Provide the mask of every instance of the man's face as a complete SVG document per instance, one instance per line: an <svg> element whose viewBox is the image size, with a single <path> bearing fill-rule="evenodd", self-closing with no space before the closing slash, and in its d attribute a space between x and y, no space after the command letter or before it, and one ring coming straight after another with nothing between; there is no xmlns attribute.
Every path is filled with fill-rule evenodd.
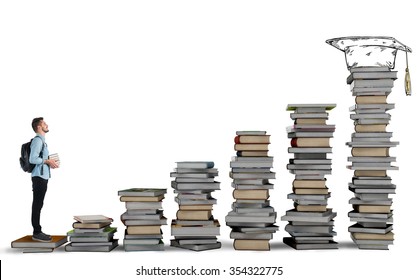
<svg viewBox="0 0 417 280"><path fill-rule="evenodd" d="M41 130L45 133L49 132L48 126L44 120L43 119L40 123Z"/></svg>

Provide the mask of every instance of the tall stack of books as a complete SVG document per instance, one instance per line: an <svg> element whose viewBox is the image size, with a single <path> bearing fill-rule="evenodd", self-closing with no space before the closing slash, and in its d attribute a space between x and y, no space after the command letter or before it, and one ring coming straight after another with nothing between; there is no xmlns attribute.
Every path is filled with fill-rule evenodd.
<svg viewBox="0 0 417 280"><path fill-rule="evenodd" d="M72 252L109 252L118 246L118 239L114 239L114 234L118 228L110 226L114 219L101 215L80 215L78 216L74 216L75 221L73 224L73 229L67 233L70 243L65 246L65 251Z"/></svg>
<svg viewBox="0 0 417 280"><path fill-rule="evenodd" d="M177 166L169 176L176 178L171 182L171 186L176 194L175 201L179 204L179 209L176 214L176 219L172 219L171 230L171 235L175 237L171 241L171 246L197 251L213 249L217 249L221 247L221 242L218 241L216 236L220 236L220 225L218 220L214 218L212 214L213 206L216 202L216 199L212 197L211 193L216 190L220 190L220 183L214 180L218 174L217 168L214 168L214 162L208 161L186 161L184 162L177 162Z"/></svg>
<svg viewBox="0 0 417 280"><path fill-rule="evenodd" d="M333 231L335 214L330 207L329 209L327 201L330 195L325 176L331 174L331 160L326 156L333 151L330 145L330 138L332 138L335 130L335 126L326 123L328 118L328 111L334 108L336 104L289 104L286 111L294 111L289 115L295 124L287 128L288 138L291 138L291 146L287 152L294 154L294 158L290 159L287 168L295 177L293 184L293 193L288 194L288 198L294 200L294 209L288 210L285 215L281 219L289 222L285 229L292 237L283 237L284 243L296 249L337 249L337 243L333 241L333 237L337 234Z"/></svg>
<svg viewBox="0 0 417 280"><path fill-rule="evenodd" d="M126 211L121 216L121 220L126 227L123 243L125 251L164 251L163 234L161 226L167 224L167 220L163 215L162 201L167 190L166 189L150 188L131 188L118 191L118 194L121 202L125 202Z"/></svg>
<svg viewBox="0 0 417 280"><path fill-rule="evenodd" d="M352 181L349 185L349 189L355 194L349 201L354 210L348 214L351 220L356 223L349 227L350 236L360 249L388 249L388 245L393 244L394 236L392 231L393 213L391 207L393 199L388 196L395 193L396 186L392 184L391 179L387 174L387 170L395 170L399 169L391 164L397 160L389 155L389 149L398 145L398 142L391 141L392 133L385 130L390 120L390 114L386 112L394 108L394 104L387 102L387 97L391 91L394 81L397 77L397 71L391 71L389 67L357 67L351 69L347 82L350 86L356 104L350 108L352 121L354 119L355 131L352 135L351 141L346 144L352 148L352 156L347 159L352 163L348 168L354 170Z"/></svg>
<svg viewBox="0 0 417 280"><path fill-rule="evenodd" d="M234 189L233 194L235 201L232 205L232 209L225 218L227 224L231 229L230 238L234 240L233 246L237 250L270 250L270 246L269 242L278 228L274 223L276 222L276 213L273 207L270 206L269 195L269 190L273 189L274 185L269 182L269 179L275 179L275 173L270 170L273 166L273 157L268 156L270 137L265 131L237 131L234 141L235 143L234 148L236 152L236 156L232 157L230 164L231 169L230 176L233 180L232 185Z"/></svg>

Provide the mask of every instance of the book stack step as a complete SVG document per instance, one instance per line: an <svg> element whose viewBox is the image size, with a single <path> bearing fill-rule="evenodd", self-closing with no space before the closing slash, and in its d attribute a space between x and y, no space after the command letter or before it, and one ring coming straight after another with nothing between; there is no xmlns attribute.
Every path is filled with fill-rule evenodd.
<svg viewBox="0 0 417 280"><path fill-rule="evenodd" d="M392 199L390 195L395 193L396 186L391 182L391 178L387 174L387 170L395 170L399 168L391 164L397 159L390 156L390 148L397 146L399 143L391 140L392 133L385 131L391 117L388 111L395 108L395 104L387 102L387 98L392 89L394 81L397 77L397 71L391 71L389 67L357 67L351 69L350 74L347 78L347 82L350 86L352 94L355 98L355 104L350 108L351 118L354 122L355 130L351 137L351 141L346 143L351 149L351 156L347 160L352 163L347 167L355 172L348 189L355 194L349 201L354 209L348 215L354 224L348 228L352 239L360 249L380 249L387 250L389 245L393 244L394 236L392 231L393 223Z"/></svg>
<svg viewBox="0 0 417 280"><path fill-rule="evenodd" d="M126 210L121 216L121 220L126 227L123 242L124 251L163 251L164 249L162 226L167 224L167 219L164 217L163 212L162 201L168 189L156 188L131 188L129 189L119 190L120 201L125 203Z"/></svg>
<svg viewBox="0 0 417 280"><path fill-rule="evenodd" d="M171 246L196 251L201 251L221 248L221 242L218 241L216 236L220 236L220 225L218 220L213 217L212 213L214 204L216 204L216 199L212 196L212 192L220 189L220 183L214 180L218 174L218 170L214 166L214 162L210 161L185 161L178 162L176 167L170 176L176 178L170 183L176 195L175 200L179 205L179 209L176 214L176 219L173 219L171 225L171 236L175 236L171 241Z"/></svg>
<svg viewBox="0 0 417 280"><path fill-rule="evenodd" d="M291 145L287 152L294 154L294 157L290 159L287 168L289 172L295 175L292 188L293 193L288 194L288 199L294 200L294 209L286 211L286 215L282 216L281 220L289 222L285 229L292 237L283 237L283 242L297 250L314 249L337 249L337 243L332 239L337 233L333 231L335 214L330 207L328 209L328 199L331 194L327 185L326 176L331 174L331 160L327 157L332 151L330 144L330 140L333 136L335 129L334 125L327 124L328 116L328 111L334 109L336 104L289 104L286 111L293 111L290 115L295 124L287 128L288 137Z"/></svg>
<svg viewBox="0 0 417 280"><path fill-rule="evenodd" d="M51 240L47 242L43 242L37 241L32 239L32 235L26 235L11 242L11 248L19 249L24 253L48 253L52 252L57 248L67 243L67 235L52 235Z"/></svg>
<svg viewBox="0 0 417 280"><path fill-rule="evenodd" d="M79 215L74 217L75 221L73 224L73 229L67 233L70 243L65 246L65 251L70 252L109 252L118 246L118 239L114 239L114 234L118 228L110 226L114 219L101 215Z"/></svg>
<svg viewBox="0 0 417 280"><path fill-rule="evenodd" d="M269 242L278 228L274 223L276 222L276 213L269 200L269 192L275 186L268 181L275 178L275 173L271 171L273 164L273 157L268 156L268 149L270 142L270 135L267 135L266 131L237 131L234 139L236 155L232 157L230 164L231 169L230 176L233 180L232 185L234 189L233 194L235 201L232 205L232 210L227 215L225 219L227 224L231 229L230 238L234 240L233 247L237 250L270 250L270 246Z"/></svg>

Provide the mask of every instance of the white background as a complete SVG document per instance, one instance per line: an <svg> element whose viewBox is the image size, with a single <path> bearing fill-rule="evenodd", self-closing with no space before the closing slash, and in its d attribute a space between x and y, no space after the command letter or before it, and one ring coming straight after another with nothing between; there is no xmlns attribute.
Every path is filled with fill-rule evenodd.
<svg viewBox="0 0 417 280"><path fill-rule="evenodd" d="M356 35L377 35L392 36L417 50L417 38L414 31L417 21L409 1L259 1L0 1L0 118L2 122L0 172L2 180L0 186L1 228L0 249L3 279L72 279L78 275L83 277L138 279L134 271L142 266L217 268L226 270L221 279L234 278L226 274L230 266L281 266L285 269L281 279L308 279L362 278L389 279L414 273L416 227L414 209L416 190L413 176L415 155L413 135L415 96L405 98L403 85L405 54L399 52L396 63L399 78L388 101L395 103L390 128L400 145L392 150L400 170L390 173L398 188L393 200L395 243L388 251L358 250L350 239L347 230L350 193L347 185L353 173L345 168L350 150L345 144L354 128L347 109L355 102L345 81L348 74L343 53L324 43L329 38ZM221 191L213 193L218 201L213 215L221 221L222 249L198 253L166 246L166 252L123 252L120 247L109 253L65 253L62 247L50 254L24 254L10 248L10 241L31 233L30 214L32 194L30 176L21 171L18 162L21 144L32 138L31 119L42 115L51 128L46 138L51 152L58 152L62 161L61 168L53 171L42 214L43 230L50 234L65 234L71 227L74 214L102 214L113 217L118 228L117 238L122 240L124 227L119 218L125 209L117 194L118 190L131 187L157 187L169 189L163 204L169 223L177 211L169 175L178 160L213 160L220 172ZM289 103L337 103L328 123L337 124L333 141L333 175L327 178L332 192L329 204L338 214L335 228L340 249L323 251L296 251L282 244L286 222L276 221L281 230L274 235L269 252L234 251L224 219L233 200L228 174L230 157L234 155L233 140L236 130L266 130L271 136L270 154L274 157L277 177L270 199L280 218L293 204L287 197L294 177L286 170L288 141L285 128L292 123L285 106ZM417 57L411 53L409 60L411 75L417 88ZM167 245L171 237L169 226L164 226L164 240Z"/></svg>

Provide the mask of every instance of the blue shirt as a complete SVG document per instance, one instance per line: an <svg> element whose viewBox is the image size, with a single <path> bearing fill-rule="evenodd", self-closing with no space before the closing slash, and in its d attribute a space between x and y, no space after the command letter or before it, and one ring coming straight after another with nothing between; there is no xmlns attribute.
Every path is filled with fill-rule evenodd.
<svg viewBox="0 0 417 280"><path fill-rule="evenodd" d="M32 173L32 177L37 176L47 180L50 178L50 169L48 165L44 163L47 158L48 160L49 154L48 148L45 142L45 137L39 134L36 134L37 137L34 137L31 144L31 151L29 159L30 164L35 164L34 170L33 168ZM43 146L43 151L42 158L40 155L41 151ZM43 168L43 172L42 174L42 170Z"/></svg>

